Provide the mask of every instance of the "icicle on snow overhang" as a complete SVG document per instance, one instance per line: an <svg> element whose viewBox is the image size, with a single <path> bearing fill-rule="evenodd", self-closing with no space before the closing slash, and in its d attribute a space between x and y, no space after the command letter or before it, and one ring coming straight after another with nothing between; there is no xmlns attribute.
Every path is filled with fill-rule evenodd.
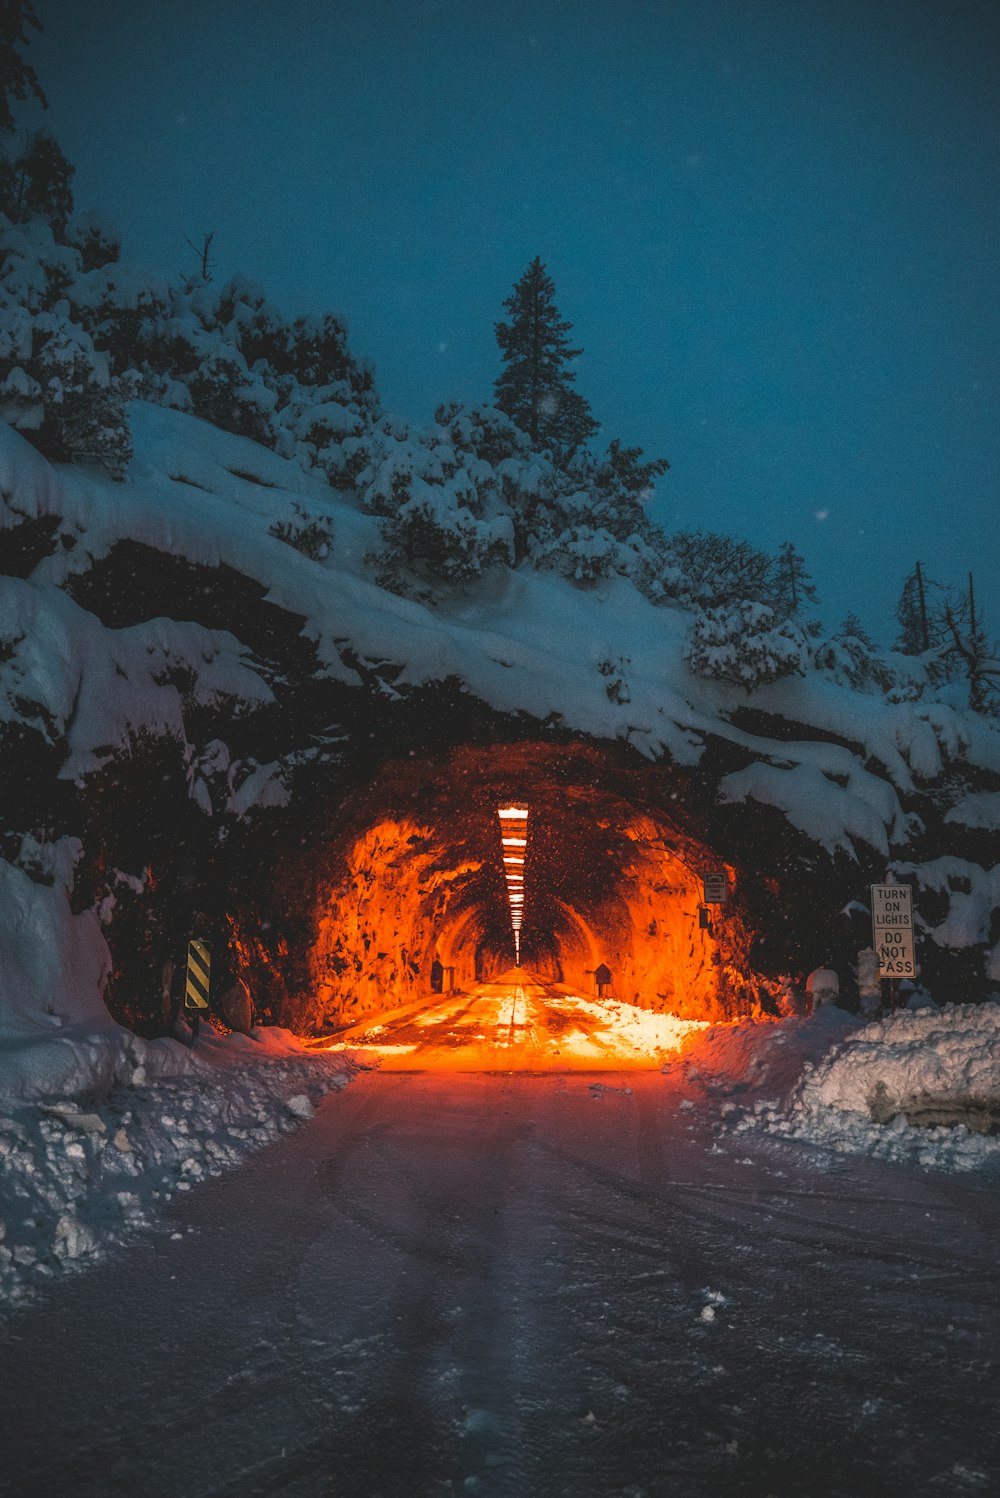
<svg viewBox="0 0 1000 1498"><path fill-rule="evenodd" d="M521 933L524 908L524 870L527 841L528 807L507 806L497 809L500 823L502 854L514 940L516 964L520 966Z"/></svg>

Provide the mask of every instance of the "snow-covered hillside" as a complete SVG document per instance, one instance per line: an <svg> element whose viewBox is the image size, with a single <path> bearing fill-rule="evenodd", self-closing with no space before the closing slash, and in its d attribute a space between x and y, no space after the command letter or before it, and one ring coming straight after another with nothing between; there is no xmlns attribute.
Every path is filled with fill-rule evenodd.
<svg viewBox="0 0 1000 1498"><path fill-rule="evenodd" d="M122 785L158 743L170 746L184 768L179 782L149 795L195 826L252 838L253 819L294 805L304 779L335 756L352 731L344 702L376 699L385 722L415 691L459 690L505 720L628 746L652 764L670 763L706 777L718 816L745 833L766 868L768 831L784 823L801 866L855 868L858 891L866 876L907 878L917 889L925 941L980 962L979 982L999 981L997 818L1000 734L993 723L922 686L908 694L855 689L815 666L747 692L734 683L693 674L686 651L692 615L677 604L655 604L626 576L581 583L529 563L494 566L468 582L443 584L424 602L388 591L375 580L379 522L352 492L337 491L293 460L178 411L136 402L127 408L134 454L122 484L93 466L53 466L10 428L0 428L4 576L0 582L0 720L13 777L3 809L4 853L33 877L68 886L68 864L99 857L82 806L102 773ZM129 867L103 871L82 920L113 919L116 905L146 890L142 856ZM95 1005L102 963L95 957L77 972L83 1006ZM18 948L16 906L8 901L2 913L8 950ZM50 852L58 835L78 838L72 858ZM403 738L375 750L406 753ZM45 979L26 1012L39 1011Z"/></svg>

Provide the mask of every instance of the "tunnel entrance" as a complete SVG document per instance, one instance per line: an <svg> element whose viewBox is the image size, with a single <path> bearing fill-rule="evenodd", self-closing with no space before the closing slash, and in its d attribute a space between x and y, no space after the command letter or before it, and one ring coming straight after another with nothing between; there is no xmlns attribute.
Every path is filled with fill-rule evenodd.
<svg viewBox="0 0 1000 1498"><path fill-rule="evenodd" d="M340 806L335 823L313 852L276 873L285 903L300 901L307 929L305 962L290 1003L295 1026L319 1034L400 1006L432 1002L433 994L492 981L518 963L498 809L512 805L530 808L530 833L524 850L520 969L545 982L565 985L582 995L610 995L643 1008L708 1021L751 1012L768 990L748 961L752 938L741 897L741 870L727 865L731 897L706 926L700 920L703 870L721 865L718 854L695 835L673 767L624 767L613 753L587 743L534 742L460 746L440 758L391 761Z"/></svg>

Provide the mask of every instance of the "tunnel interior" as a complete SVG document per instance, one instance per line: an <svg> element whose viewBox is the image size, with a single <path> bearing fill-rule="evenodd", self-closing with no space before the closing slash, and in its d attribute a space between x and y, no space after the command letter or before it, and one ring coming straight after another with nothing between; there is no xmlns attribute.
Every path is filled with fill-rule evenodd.
<svg viewBox="0 0 1000 1498"><path fill-rule="evenodd" d="M688 1018L723 1019L749 1012L762 1001L762 983L749 964L752 937L740 897L741 874L685 826L684 799L669 776L629 772L594 744L522 743L460 746L436 759L411 756L387 764L338 806L334 824L306 851L276 870L282 903L296 903L306 916L301 970L289 1002L295 1027L320 1033L405 1004L433 1000L434 993L490 981L516 965L505 854L523 857L523 915L520 933L522 969L544 980ZM498 810L515 805L528 810L527 844L504 849ZM702 907L702 872L726 867L730 897L724 905Z"/></svg>

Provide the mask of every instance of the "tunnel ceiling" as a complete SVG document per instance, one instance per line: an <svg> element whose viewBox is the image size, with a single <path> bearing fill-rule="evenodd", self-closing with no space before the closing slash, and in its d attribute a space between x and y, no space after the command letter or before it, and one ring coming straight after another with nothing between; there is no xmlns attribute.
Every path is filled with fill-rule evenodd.
<svg viewBox="0 0 1000 1498"><path fill-rule="evenodd" d="M464 983L513 966L514 952L501 853L498 806L516 803L530 808L525 874L524 965L554 980L586 988L602 962L612 969L616 994L649 1007L718 1015L732 1007L735 990L753 984L745 959L748 938L734 905L708 934L698 927L701 869L720 860L683 822L676 771L623 765L620 758L591 744L524 743L460 747L434 760L414 756L389 764L342 805L326 839L288 875L311 912L310 961L302 986L299 1019L320 1028L427 992L429 970L435 959Z"/></svg>

